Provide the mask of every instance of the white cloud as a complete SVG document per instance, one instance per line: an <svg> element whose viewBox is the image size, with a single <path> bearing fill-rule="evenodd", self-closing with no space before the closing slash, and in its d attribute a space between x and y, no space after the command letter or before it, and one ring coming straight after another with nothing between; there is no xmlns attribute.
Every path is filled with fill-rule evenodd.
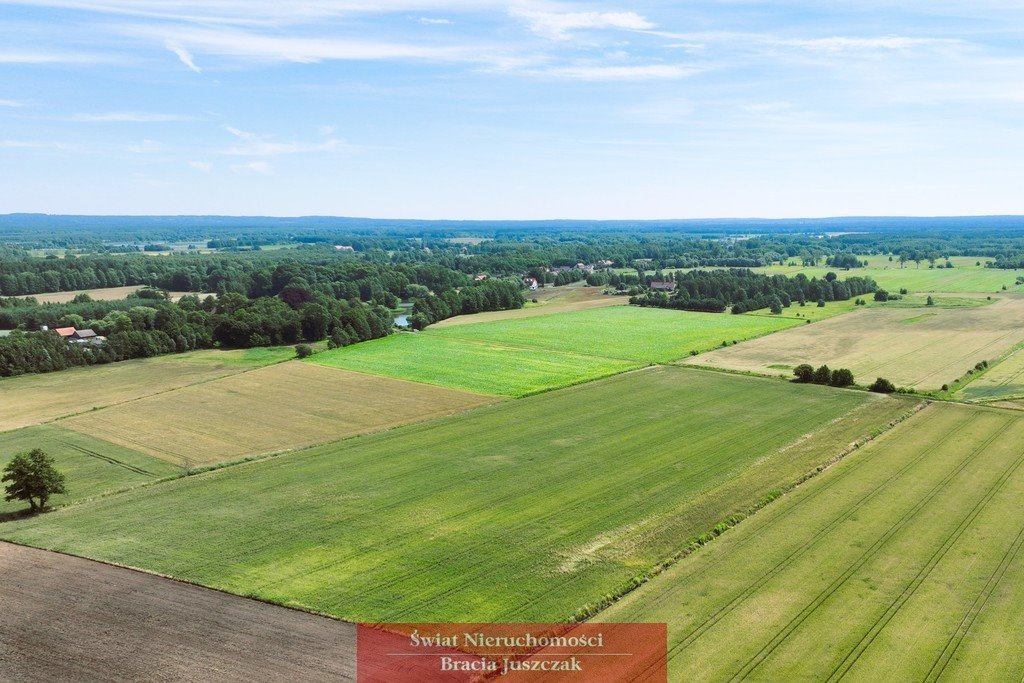
<svg viewBox="0 0 1024 683"><path fill-rule="evenodd" d="M916 38L904 36L856 37L832 36L834 37L806 39L770 39L766 41L773 45L798 48L813 51L835 53L849 51L875 51L879 50L896 51L903 51L921 47L952 46L963 45L961 40L929 38Z"/></svg>
<svg viewBox="0 0 1024 683"><path fill-rule="evenodd" d="M262 140L256 140L240 145L225 149L220 153L235 156L271 156L323 152L332 152L344 150L348 147L344 141L337 139L331 139L320 143L307 143L293 142L287 143Z"/></svg>
<svg viewBox="0 0 1024 683"><path fill-rule="evenodd" d="M419 17L419 22L426 25L452 25L453 21L443 18Z"/></svg>
<svg viewBox="0 0 1024 683"><path fill-rule="evenodd" d="M75 53L16 51L0 52L0 64L44 65L49 64L92 64L110 61L108 57L82 53Z"/></svg>
<svg viewBox="0 0 1024 683"><path fill-rule="evenodd" d="M128 33L146 37L158 38L187 50L225 56L269 62L313 63L336 60L384 60L417 59L440 61L485 61L480 50L459 47L437 46L329 38L270 35L235 30L185 29L171 29L161 26L136 26L125 29Z"/></svg>
<svg viewBox="0 0 1024 683"><path fill-rule="evenodd" d="M166 145L160 142L148 139L146 139L139 143L130 144L125 147L126 151L136 154L149 154L163 151L167 149Z"/></svg>
<svg viewBox="0 0 1024 683"><path fill-rule="evenodd" d="M203 173L211 173L213 169L213 165L211 162L201 161L188 161L187 164L192 168Z"/></svg>
<svg viewBox="0 0 1024 683"><path fill-rule="evenodd" d="M73 119L80 122L149 123L194 121L194 117L180 115L144 112L123 111L125 112L83 113L76 114Z"/></svg>
<svg viewBox="0 0 1024 683"><path fill-rule="evenodd" d="M196 65L196 64L191 53L179 44L170 41L165 45L169 50L173 52L184 65L197 74L202 74L202 69Z"/></svg>
<svg viewBox="0 0 1024 683"><path fill-rule="evenodd" d="M674 79L682 78L703 71L702 69L678 65L658 64L650 65L620 66L606 66L594 65L555 67L529 72L536 75L587 81L630 81L641 80Z"/></svg>
<svg viewBox="0 0 1024 683"><path fill-rule="evenodd" d="M18 100L4 99L0 99L0 107L18 108L26 106L26 102Z"/></svg>
<svg viewBox="0 0 1024 683"><path fill-rule="evenodd" d="M231 170L236 173L243 174L251 174L266 175L272 173L273 167L268 161L253 161L242 164L236 164L231 166Z"/></svg>
<svg viewBox="0 0 1024 683"><path fill-rule="evenodd" d="M655 24L635 12L557 12L518 7L514 7L508 11L514 17L524 20L532 31L542 36L557 40L564 40L570 38L573 32L583 30L615 29L634 31L643 31L655 28Z"/></svg>
<svg viewBox="0 0 1024 683"><path fill-rule="evenodd" d="M228 132L237 137L243 140L252 140L256 138L255 134L250 132L244 131L235 127L228 125L223 126Z"/></svg>

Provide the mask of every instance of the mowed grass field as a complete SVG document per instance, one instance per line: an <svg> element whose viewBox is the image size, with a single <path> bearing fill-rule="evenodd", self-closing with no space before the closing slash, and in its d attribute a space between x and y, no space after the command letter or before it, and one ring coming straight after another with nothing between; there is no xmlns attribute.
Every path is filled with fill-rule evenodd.
<svg viewBox="0 0 1024 683"><path fill-rule="evenodd" d="M431 384L485 394L518 397L593 380L642 366L640 362L520 347L447 337L427 331L418 333L401 333L314 355L307 362L338 368Z"/></svg>
<svg viewBox="0 0 1024 683"><path fill-rule="evenodd" d="M584 287L572 285L560 287L549 287L526 293L527 303L523 308L503 311L491 311L468 315L461 315L439 321L430 327L434 330L470 324L503 320L509 320L613 306L621 306L628 305L628 297L603 294L605 287ZM531 302L536 297L537 303Z"/></svg>
<svg viewBox="0 0 1024 683"><path fill-rule="evenodd" d="M500 321L440 329L432 333L443 337L496 343L652 363L662 363L677 360L695 351L704 351L720 346L724 342L741 341L797 325L799 321L788 319L681 311L625 306L573 312L513 321Z"/></svg>
<svg viewBox="0 0 1024 683"><path fill-rule="evenodd" d="M1024 520L1019 503L1024 492L1024 416L1004 411L935 404L674 566L600 615L603 621L665 621L669 625L670 671L672 680L866 680L1020 680L1024 665L1020 634L1024 628Z"/></svg>
<svg viewBox="0 0 1024 683"><path fill-rule="evenodd" d="M768 374L789 374L790 369L802 363L850 368L860 384L868 384L878 377L888 378L896 384L926 390L934 390L957 379L981 361L997 358L1024 340L1024 299L1005 296L990 305L958 308L872 308L797 328L735 346L718 350L686 361L691 364Z"/></svg>
<svg viewBox="0 0 1024 683"><path fill-rule="evenodd" d="M1024 287L1016 284L1017 277L1024 274L1024 270L1005 270L985 268L984 264L992 259L985 257L955 257L951 259L955 267L951 269L938 268L930 269L925 261L919 269L912 261L901 268L898 261L888 262L888 256L860 257L868 260L869 267L845 271L827 267L777 266L754 269L759 272L792 276L802 273L809 277L823 278L828 272L836 272L841 279L852 276L867 276L873 278L879 286L891 292L898 292L900 288L906 288L912 292L937 292L958 293L962 292L993 293L1001 291L1004 284L1008 291L1024 291ZM982 266L974 265L980 261ZM939 260L937 265L945 261Z"/></svg>
<svg viewBox="0 0 1024 683"><path fill-rule="evenodd" d="M587 604L617 590L731 514L748 509L769 492L795 480L915 405L909 400L675 367L657 367L424 423L214 471L0 525L0 535L6 539L143 568L235 592L361 621L503 621L567 619Z"/></svg>
<svg viewBox="0 0 1024 683"><path fill-rule="evenodd" d="M231 351L207 350L87 367L37 375L26 375L0 379L0 432L41 423L67 416L247 371L284 360L295 355L291 346Z"/></svg>
<svg viewBox="0 0 1024 683"><path fill-rule="evenodd" d="M457 412L492 402L492 397L335 369L318 365L290 361L136 400L60 421L59 425L181 465L198 465L307 446Z"/></svg>
<svg viewBox="0 0 1024 683"><path fill-rule="evenodd" d="M40 448L53 458L57 469L66 475L68 491L67 495L56 495L49 501L50 505L63 505L106 493L132 487L162 478L181 474L181 469L170 464L130 449L124 448L77 432L51 425L44 425L0 433L0 470L15 454ZM7 502L0 500L0 514L26 509L28 504L20 501Z"/></svg>

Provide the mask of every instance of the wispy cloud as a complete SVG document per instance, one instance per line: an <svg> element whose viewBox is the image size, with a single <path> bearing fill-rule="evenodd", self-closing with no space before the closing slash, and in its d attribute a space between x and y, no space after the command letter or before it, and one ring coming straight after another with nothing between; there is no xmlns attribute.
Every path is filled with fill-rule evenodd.
<svg viewBox="0 0 1024 683"><path fill-rule="evenodd" d="M213 168L213 163L205 161L192 160L187 162L188 166L200 172L208 174L212 172Z"/></svg>
<svg viewBox="0 0 1024 683"><path fill-rule="evenodd" d="M0 107L16 108L20 108L26 106L27 104L25 101L8 99L0 99Z"/></svg>
<svg viewBox="0 0 1024 683"><path fill-rule="evenodd" d="M112 61L110 57L95 54L81 53L54 52L16 51L0 51L0 64L19 65L70 65L79 64L83 65L104 63Z"/></svg>
<svg viewBox="0 0 1024 683"><path fill-rule="evenodd" d="M663 64L650 64L646 65L587 65L563 66L531 71L533 75L588 81L624 81L670 79L678 79L702 72L704 68L690 67L681 65Z"/></svg>
<svg viewBox="0 0 1024 683"><path fill-rule="evenodd" d="M242 145L238 145L225 149L221 153L233 156L257 156L261 157L309 153L342 151L350 147L341 139L331 139L321 142L276 142L264 140L255 140Z"/></svg>
<svg viewBox="0 0 1024 683"><path fill-rule="evenodd" d="M191 53L179 44L169 40L166 44L167 49L174 53L183 64L195 73L200 74L202 73L202 69L197 66Z"/></svg>
<svg viewBox="0 0 1024 683"><path fill-rule="evenodd" d="M130 111L122 111L118 112L88 113L79 113L74 116L73 120L81 122L116 123L154 123L195 121L195 117L176 114Z"/></svg>
<svg viewBox="0 0 1024 683"><path fill-rule="evenodd" d="M766 38L765 42L778 46L799 48L806 50L835 53L853 51L904 51L922 47L953 46L963 45L964 41L954 39L924 38L900 36L863 37L834 36L822 38L798 39Z"/></svg>
<svg viewBox="0 0 1024 683"><path fill-rule="evenodd" d="M266 175L273 172L273 165L266 161L253 161L242 164L235 164L230 167L233 172L241 174L249 174Z"/></svg>
<svg viewBox="0 0 1024 683"><path fill-rule="evenodd" d="M420 17L419 22L426 25L451 25L454 23L451 19L442 18Z"/></svg>
<svg viewBox="0 0 1024 683"><path fill-rule="evenodd" d="M564 40L570 38L575 31L588 30L615 29L634 31L650 30L655 28L655 24L636 12L599 12L595 11L581 12L560 12L534 9L525 7L514 7L509 10L510 15L524 21L533 32L539 35L556 40Z"/></svg>

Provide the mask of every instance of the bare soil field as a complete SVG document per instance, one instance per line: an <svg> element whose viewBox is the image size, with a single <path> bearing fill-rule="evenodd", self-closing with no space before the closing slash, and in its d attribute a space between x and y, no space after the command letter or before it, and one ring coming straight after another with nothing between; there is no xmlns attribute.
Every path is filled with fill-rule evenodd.
<svg viewBox="0 0 1024 683"><path fill-rule="evenodd" d="M67 303L72 301L77 295L86 294L94 300L115 301L124 299L145 286L139 285L129 286L45 293L21 296L17 298L34 298L40 303ZM169 292L171 299L176 301L186 295L196 294L201 298L212 295L208 293L182 292Z"/></svg>
<svg viewBox="0 0 1024 683"><path fill-rule="evenodd" d="M959 308L872 308L784 331L685 360L687 364L789 376L793 367L802 363L851 368L859 383L869 383L877 377L886 377L898 385L932 391L962 376L980 361L997 358L1024 339L1024 300L1013 296L1005 296L991 305Z"/></svg>
<svg viewBox="0 0 1024 683"><path fill-rule="evenodd" d="M0 379L0 432L43 423L67 416L250 370L291 356L295 352L289 348L281 354L274 349L257 349L245 351L203 351L127 361L98 366L75 368L59 372Z"/></svg>
<svg viewBox="0 0 1024 683"><path fill-rule="evenodd" d="M287 362L90 412L59 422L62 426L175 463L197 465L307 446L454 413L498 400L493 397L307 363Z"/></svg>
<svg viewBox="0 0 1024 683"><path fill-rule="evenodd" d="M0 573L4 578L4 590L0 592L0 679L12 681L258 681L282 680L295 681L355 680L355 625L131 570L55 553L0 542Z"/></svg>
<svg viewBox="0 0 1024 683"><path fill-rule="evenodd" d="M440 321L432 325L431 330L468 324L533 317L543 315L584 310L609 306L628 305L628 296L603 295L604 287L584 287L571 285L563 287L550 287L526 293L528 304L521 309L487 312L457 316ZM533 298L539 301L535 304L531 303Z"/></svg>

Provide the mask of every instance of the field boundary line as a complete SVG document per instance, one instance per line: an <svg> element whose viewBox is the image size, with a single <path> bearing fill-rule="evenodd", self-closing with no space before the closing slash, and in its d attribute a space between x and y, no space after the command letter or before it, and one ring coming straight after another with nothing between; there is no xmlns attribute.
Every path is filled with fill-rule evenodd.
<svg viewBox="0 0 1024 683"><path fill-rule="evenodd" d="M894 536L915 517L990 444L1010 428L1012 423L1009 422L989 437L956 467L942 479L922 498L837 577L795 616L729 680L743 680L765 661L778 646L788 639L807 618L865 564Z"/></svg>
<svg viewBox="0 0 1024 683"><path fill-rule="evenodd" d="M355 622L323 612L308 608L276 601L250 594L241 594L208 585L134 566L71 553L56 549L45 548L7 539L0 539L0 549L5 544L22 547L36 551L41 551L83 560L94 563L147 575L189 586L211 591L243 600L248 600L307 614L325 618L335 622L356 625L361 622Z"/></svg>
<svg viewBox="0 0 1024 683"><path fill-rule="evenodd" d="M822 473L901 424L926 408L932 402L919 400L911 409L897 416L878 431L861 438L842 449L838 453L782 488L777 495L767 495L745 511L738 512L722 522L728 526L726 530L734 528L760 511ZM677 552L658 563L650 570L633 578L617 591L610 594L594 605L582 608L569 619L570 623L586 621L601 613L628 594L636 590L680 561L710 543L725 531L716 533L714 528L702 535L692 538Z"/></svg>

